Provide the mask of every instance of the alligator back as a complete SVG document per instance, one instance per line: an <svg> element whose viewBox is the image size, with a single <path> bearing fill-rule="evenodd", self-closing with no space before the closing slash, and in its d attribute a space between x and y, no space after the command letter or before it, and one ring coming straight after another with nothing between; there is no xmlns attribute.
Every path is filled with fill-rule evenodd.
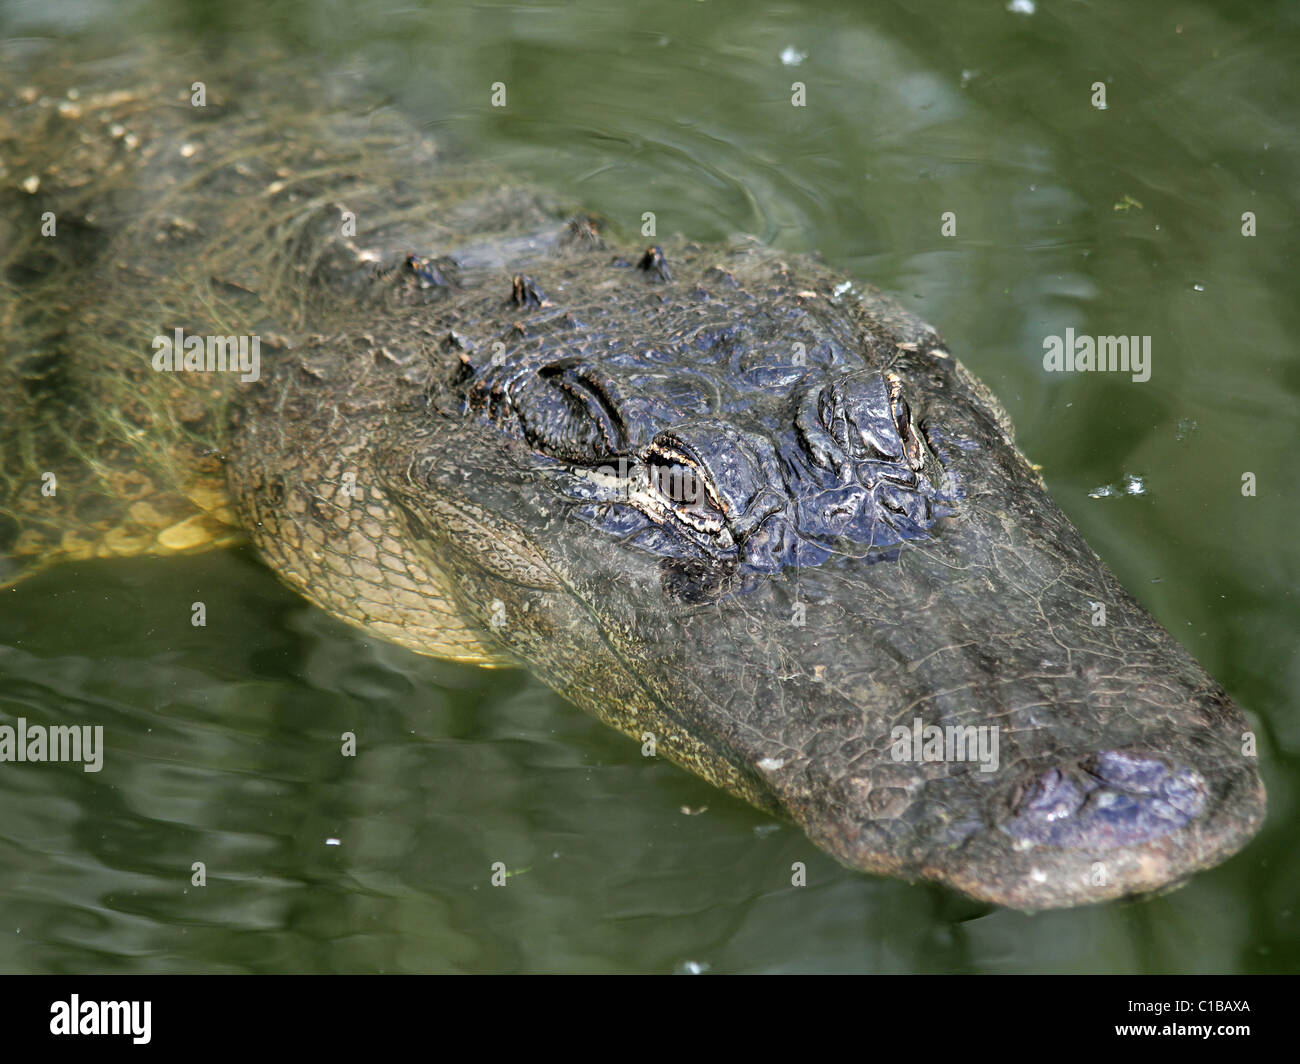
<svg viewBox="0 0 1300 1064"><path fill-rule="evenodd" d="M0 318L5 342L0 367L5 409L0 438L0 582L12 582L60 560L203 551L245 539L228 480L246 485L249 473L227 462L232 399L244 392L256 404L267 380L302 362L299 352L325 342L335 351L352 343L378 358L410 338L359 322L356 307L396 293L420 302L421 277L408 287L387 284L410 264L369 249L449 247L476 240L485 246L554 223L549 207L469 166L445 166L432 142L345 76L311 78L270 50L252 53L158 44L102 57L17 43L9 45L0 86ZM428 564L387 571L370 585L384 608L358 608L354 587L287 558L278 521L273 529L253 529L255 542L271 547L282 577L331 611L423 652L482 662L500 659L461 625ZM373 409L387 388L419 387L392 364L370 399ZM296 417L338 415L342 395L321 395ZM385 503L372 486L369 529L390 526ZM348 433L363 441L372 427L361 414L349 419ZM302 476L331 478L338 470L296 466ZM272 442L256 461L284 457Z"/></svg>

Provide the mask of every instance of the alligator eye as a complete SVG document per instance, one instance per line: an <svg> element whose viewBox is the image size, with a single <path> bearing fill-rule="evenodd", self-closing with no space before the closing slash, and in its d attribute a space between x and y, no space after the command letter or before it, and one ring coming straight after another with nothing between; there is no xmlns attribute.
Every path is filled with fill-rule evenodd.
<svg viewBox="0 0 1300 1064"><path fill-rule="evenodd" d="M695 505L703 499L703 483L690 466L653 460L650 466L652 478L657 489L673 502L684 505Z"/></svg>
<svg viewBox="0 0 1300 1064"><path fill-rule="evenodd" d="M925 465L924 445L916 429L911 408L902 394L902 382L895 374L889 373L887 379L891 409L904 454L911 469L918 471Z"/></svg>
<svg viewBox="0 0 1300 1064"><path fill-rule="evenodd" d="M724 509L702 463L677 440L661 436L652 443L646 457L651 486L667 501L678 518L698 531L719 532L725 525Z"/></svg>

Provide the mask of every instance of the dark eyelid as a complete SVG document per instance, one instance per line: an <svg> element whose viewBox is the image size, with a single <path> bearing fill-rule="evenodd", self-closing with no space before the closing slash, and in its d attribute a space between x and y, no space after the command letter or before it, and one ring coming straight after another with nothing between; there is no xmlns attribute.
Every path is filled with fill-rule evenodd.
<svg viewBox="0 0 1300 1064"><path fill-rule="evenodd" d="M609 440L610 445L617 450L625 449L627 441L622 418L614 400L603 383L584 365L568 360L542 367L538 372L538 377L544 380L551 381L577 398L590 408L593 403L603 417L602 430L607 426L614 429L614 438Z"/></svg>
<svg viewBox="0 0 1300 1064"><path fill-rule="evenodd" d="M534 372L516 377L507 385L508 404L520 421L526 439L541 453L575 464L592 464L628 453L628 440L626 426L616 403L600 380L576 359L566 359L539 367ZM583 426L575 434L565 427L572 421Z"/></svg>

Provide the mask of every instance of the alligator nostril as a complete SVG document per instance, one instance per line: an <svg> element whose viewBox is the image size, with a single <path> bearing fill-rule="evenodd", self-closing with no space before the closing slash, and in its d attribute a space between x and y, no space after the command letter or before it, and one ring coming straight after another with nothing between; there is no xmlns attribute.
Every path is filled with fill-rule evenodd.
<svg viewBox="0 0 1300 1064"><path fill-rule="evenodd" d="M1027 783L1021 783L1008 804L1012 815L1001 824L1002 830L1027 843L1090 848L1101 850L1148 841L1181 827L1201 814L1206 800L1205 781L1197 771L1181 766L1170 766L1164 760L1133 751L1102 751L1077 761L1049 768Z"/></svg>
<svg viewBox="0 0 1300 1064"><path fill-rule="evenodd" d="M1199 813L1205 799L1205 784L1199 773L1181 766L1170 768L1163 760L1130 751L1102 751L1083 765L1089 773L1109 786L1134 794L1149 796L1153 809L1166 809L1173 815L1184 814L1189 818Z"/></svg>
<svg viewBox="0 0 1300 1064"><path fill-rule="evenodd" d="M1087 760L1084 765L1088 772L1102 780L1130 790L1147 792L1157 787L1169 774L1167 766L1161 761L1129 752L1109 750L1098 753Z"/></svg>
<svg viewBox="0 0 1300 1064"><path fill-rule="evenodd" d="M1051 768L1033 782L1018 804L1017 813L1024 812L1048 822L1058 820L1073 813L1084 801L1084 791L1058 768Z"/></svg>

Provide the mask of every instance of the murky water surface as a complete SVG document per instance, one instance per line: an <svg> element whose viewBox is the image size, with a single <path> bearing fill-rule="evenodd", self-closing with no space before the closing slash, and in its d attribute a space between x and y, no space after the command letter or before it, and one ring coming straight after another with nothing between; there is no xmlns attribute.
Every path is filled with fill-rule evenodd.
<svg viewBox="0 0 1300 1064"><path fill-rule="evenodd" d="M1235 696L1257 728L1271 815L1258 840L1233 860L1161 899L1028 917L970 902L936 888L872 879L841 869L804 840L589 720L520 672L485 672L426 660L362 637L301 602L246 554L73 566L0 593L0 715L50 723L102 722L109 739L102 773L67 765L0 765L0 971L277 971L1278 971L1298 968L1296 794L1300 773L1297 446L1300 436L1296 223L1300 205L1300 26L1295 5L1039 0L1028 15L998 3L811 3L325 4L40 2L10 4L0 18L0 37L85 34L117 40L162 29L276 40L301 61L362 69L435 136L580 198L633 233L653 210L660 230L708 240L747 230L789 250L817 250L849 274L900 294L1003 399L1056 498L1126 584ZM1152 337L1151 378L1043 372L1043 338L1065 331ZM362 756L339 757L340 734L356 732ZM503 889L488 884L493 861L514 872ZM207 603L207 628L188 624L193 600ZM508 85L509 107L489 107L495 81ZM792 862L807 863L808 886L790 886ZM207 886L189 885L193 862L206 864ZM805 83L807 107L790 106L794 81ZM1257 236L1242 236L1243 212L1254 214Z"/></svg>

